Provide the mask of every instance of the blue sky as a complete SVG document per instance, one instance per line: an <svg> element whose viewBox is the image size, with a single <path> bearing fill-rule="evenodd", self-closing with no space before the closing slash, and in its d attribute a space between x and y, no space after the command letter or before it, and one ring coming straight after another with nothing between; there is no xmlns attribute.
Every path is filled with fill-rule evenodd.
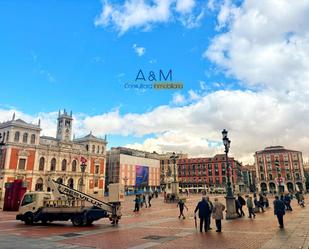
<svg viewBox="0 0 309 249"><path fill-rule="evenodd" d="M139 69L145 72L172 69L173 73L173 80L183 82L185 87L183 91L200 88L199 81L203 80L209 82L220 81L221 77L209 72L210 63L201 57L214 33L215 20L214 15L208 12L201 22L201 27L189 29L177 22L156 25L149 31L132 30L121 35L111 27L95 27L94 20L101 13L102 5L100 1L64 1L60 5L58 1L26 1L22 3L15 1L2 1L0 9L0 29L3 35L0 42L1 66L0 80L5 94L0 103L10 105L31 114L41 111L51 111L61 108L71 109L76 112L84 112L90 114L97 114L120 106L120 112L143 112L156 106L168 103L171 99L174 91L147 91L143 93L124 89L123 84L127 82L133 82ZM135 44L146 49L144 56L138 56L131 47Z"/></svg>
<svg viewBox="0 0 309 249"><path fill-rule="evenodd" d="M55 135L56 116L59 109L72 110L75 116L75 133L78 137L91 131L98 136L108 135L110 146L125 146L152 151L182 151L194 156L212 155L222 151L220 144L222 128L229 129L232 142L231 153L245 161L252 161L252 154L266 146L278 144L305 152L309 145L307 126L309 116L308 95L309 36L308 1L302 0L292 3L288 0L277 1L227 0L138 0L46 1L23 1L5 0L0 2L0 82L1 88L0 111L0 122L9 119L14 111L20 117L30 122L42 119L43 134ZM172 70L174 82L184 82L183 90L151 90L141 91L124 88L125 83L133 83L140 68L147 75L149 71Z"/></svg>

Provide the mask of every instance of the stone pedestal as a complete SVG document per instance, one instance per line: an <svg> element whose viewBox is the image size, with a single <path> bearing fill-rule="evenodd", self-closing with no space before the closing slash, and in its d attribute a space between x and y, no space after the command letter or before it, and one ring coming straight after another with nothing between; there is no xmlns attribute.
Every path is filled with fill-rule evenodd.
<svg viewBox="0 0 309 249"><path fill-rule="evenodd" d="M226 199L226 210L227 210L226 214L226 218L227 220L232 219L238 218L238 216L236 212L236 208L235 199L234 197L225 197Z"/></svg>
<svg viewBox="0 0 309 249"><path fill-rule="evenodd" d="M178 182L175 182L171 183L171 185L172 193L176 195L177 196L179 196L179 183Z"/></svg>

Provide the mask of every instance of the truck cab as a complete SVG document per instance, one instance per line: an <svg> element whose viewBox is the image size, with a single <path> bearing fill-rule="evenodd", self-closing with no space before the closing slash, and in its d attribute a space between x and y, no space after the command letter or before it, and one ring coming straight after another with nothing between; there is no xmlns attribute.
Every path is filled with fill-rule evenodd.
<svg viewBox="0 0 309 249"><path fill-rule="evenodd" d="M51 193L49 192L26 192L22 200L19 208L19 212L17 216L17 219L25 221L26 224L31 224L33 221L33 214L37 212L44 206L44 202L51 200Z"/></svg>

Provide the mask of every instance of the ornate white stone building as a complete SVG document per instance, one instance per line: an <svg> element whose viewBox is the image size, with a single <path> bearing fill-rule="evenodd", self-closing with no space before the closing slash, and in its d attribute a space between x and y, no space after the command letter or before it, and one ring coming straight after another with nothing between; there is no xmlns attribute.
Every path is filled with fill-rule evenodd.
<svg viewBox="0 0 309 249"><path fill-rule="evenodd" d="M72 111L69 115L65 110L62 114L59 110L56 137L40 136L40 121L36 124L31 124L19 119L15 119L15 113L11 121L0 123L0 131L1 141L5 144L1 146L0 163L0 200L3 199L5 192L5 183L11 182L17 179L23 179L27 186L28 190L46 190L44 182L47 177L50 177L76 189L82 190L87 193L101 197L103 196L105 183L106 147L106 139L98 138L91 134L84 137L72 140L72 121L73 123ZM87 166L84 173L81 170L81 156L87 159Z"/></svg>

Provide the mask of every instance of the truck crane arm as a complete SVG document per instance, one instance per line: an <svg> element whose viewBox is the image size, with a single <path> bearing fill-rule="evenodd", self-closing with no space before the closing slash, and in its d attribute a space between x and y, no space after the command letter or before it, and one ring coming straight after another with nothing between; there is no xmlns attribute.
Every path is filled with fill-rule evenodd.
<svg viewBox="0 0 309 249"><path fill-rule="evenodd" d="M62 199L64 195L72 197L77 199L86 201L92 204L92 205L102 209L110 213L114 216L122 216L119 213L118 207L114 204L106 203L95 198L91 196L74 189L73 189L50 178L48 178L46 185L50 188L53 193L58 199Z"/></svg>

